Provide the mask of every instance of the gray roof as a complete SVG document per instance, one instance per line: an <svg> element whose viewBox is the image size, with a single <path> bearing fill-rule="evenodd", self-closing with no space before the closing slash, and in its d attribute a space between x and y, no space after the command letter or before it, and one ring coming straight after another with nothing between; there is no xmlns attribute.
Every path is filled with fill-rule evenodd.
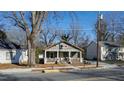
<svg viewBox="0 0 124 93"><path fill-rule="evenodd" d="M124 47L124 46L120 44L115 42L103 41L99 41L99 46L103 46L106 45L112 47ZM87 47L91 45L92 43L97 44L96 42L92 41Z"/></svg>
<svg viewBox="0 0 124 93"><path fill-rule="evenodd" d="M70 46L72 46L72 47L77 49L81 51L83 51L85 50L79 47L69 43L65 41L61 41L48 47L43 50L45 50L57 45L61 43L64 43Z"/></svg>
<svg viewBox="0 0 124 93"><path fill-rule="evenodd" d="M20 45L18 45L6 39L5 40L1 39L0 40L0 49L20 49L21 48Z"/></svg>
<svg viewBox="0 0 124 93"><path fill-rule="evenodd" d="M99 45L101 46L106 45L113 47L120 47L121 45L115 42L103 41L99 41Z"/></svg>

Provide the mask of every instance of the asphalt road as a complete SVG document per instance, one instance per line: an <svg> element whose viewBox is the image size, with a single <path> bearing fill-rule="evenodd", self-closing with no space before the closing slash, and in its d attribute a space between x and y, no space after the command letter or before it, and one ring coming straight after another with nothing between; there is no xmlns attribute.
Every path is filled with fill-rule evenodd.
<svg viewBox="0 0 124 93"><path fill-rule="evenodd" d="M73 71L66 72L52 73L45 73L35 72L31 72L15 73L10 73L6 74L0 73L0 81L123 81L124 79L124 67L120 67L122 68L107 69L103 69L91 70Z"/></svg>

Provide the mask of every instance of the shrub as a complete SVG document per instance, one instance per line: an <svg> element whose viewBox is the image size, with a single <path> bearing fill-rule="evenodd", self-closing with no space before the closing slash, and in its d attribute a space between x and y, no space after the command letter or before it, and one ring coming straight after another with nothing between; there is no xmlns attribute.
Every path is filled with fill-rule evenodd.
<svg viewBox="0 0 124 93"><path fill-rule="evenodd" d="M35 57L36 62L38 65L39 61L39 54L40 54L44 51L40 48L36 48Z"/></svg>

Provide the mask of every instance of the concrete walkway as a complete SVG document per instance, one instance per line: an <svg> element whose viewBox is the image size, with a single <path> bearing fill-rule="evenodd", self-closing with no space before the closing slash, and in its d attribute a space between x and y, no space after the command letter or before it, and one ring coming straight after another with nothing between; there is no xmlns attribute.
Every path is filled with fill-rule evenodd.
<svg viewBox="0 0 124 93"><path fill-rule="evenodd" d="M109 64L101 62L100 61L100 65L103 66L101 68L107 69L108 68L112 68L119 67L115 64Z"/></svg>
<svg viewBox="0 0 124 93"><path fill-rule="evenodd" d="M99 62L99 66L101 66L96 69L107 69L119 67L115 64L110 64L102 62ZM96 64L96 61L88 61L92 64Z"/></svg>

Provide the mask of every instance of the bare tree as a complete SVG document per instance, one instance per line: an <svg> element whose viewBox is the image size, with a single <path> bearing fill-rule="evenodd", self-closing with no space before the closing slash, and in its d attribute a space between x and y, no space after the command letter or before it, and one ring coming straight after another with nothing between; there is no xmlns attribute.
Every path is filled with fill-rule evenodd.
<svg viewBox="0 0 124 93"><path fill-rule="evenodd" d="M0 39L3 40L7 39L7 35L6 35L4 27L1 25L0 26Z"/></svg>
<svg viewBox="0 0 124 93"><path fill-rule="evenodd" d="M7 16L7 18L11 18L15 23L16 26L22 29L26 32L27 41L28 53L28 62L29 66L34 66L35 64L35 40L40 31L41 31L43 22L44 22L48 14L48 12L44 11L39 11L25 12L19 11L21 12L13 12Z"/></svg>
<svg viewBox="0 0 124 93"><path fill-rule="evenodd" d="M70 33L65 33L67 34L62 34L61 36L61 40L67 42L69 42L71 40L72 36L71 37Z"/></svg>
<svg viewBox="0 0 124 93"><path fill-rule="evenodd" d="M17 29L13 27L7 30L6 31L7 38L11 41L21 46L26 47L27 46L26 37L26 33L23 31L19 31L19 29ZM13 33L14 33L14 34L13 35Z"/></svg>
<svg viewBox="0 0 124 93"><path fill-rule="evenodd" d="M69 29L71 36L72 36L71 41L74 45L78 45L79 37L80 39L82 30L79 24L80 23L73 23L71 24L70 25L70 29Z"/></svg>
<svg viewBox="0 0 124 93"><path fill-rule="evenodd" d="M78 42L78 46L82 48L86 48L90 42L88 34L87 36L86 33L83 33L79 39Z"/></svg>
<svg viewBox="0 0 124 93"><path fill-rule="evenodd" d="M123 25L122 27L123 22L122 24L121 19L122 21L121 16L123 13L121 12L108 12L110 13L106 13L105 16L107 26L108 40L108 41L117 42L117 39L121 36L119 36L122 30Z"/></svg>
<svg viewBox="0 0 124 93"><path fill-rule="evenodd" d="M40 37L40 43L41 41L43 45L44 43L44 47L47 47L51 45L51 43L52 45L54 41L58 35L58 32L56 28L54 27L48 27L45 29L44 30L41 34Z"/></svg>

